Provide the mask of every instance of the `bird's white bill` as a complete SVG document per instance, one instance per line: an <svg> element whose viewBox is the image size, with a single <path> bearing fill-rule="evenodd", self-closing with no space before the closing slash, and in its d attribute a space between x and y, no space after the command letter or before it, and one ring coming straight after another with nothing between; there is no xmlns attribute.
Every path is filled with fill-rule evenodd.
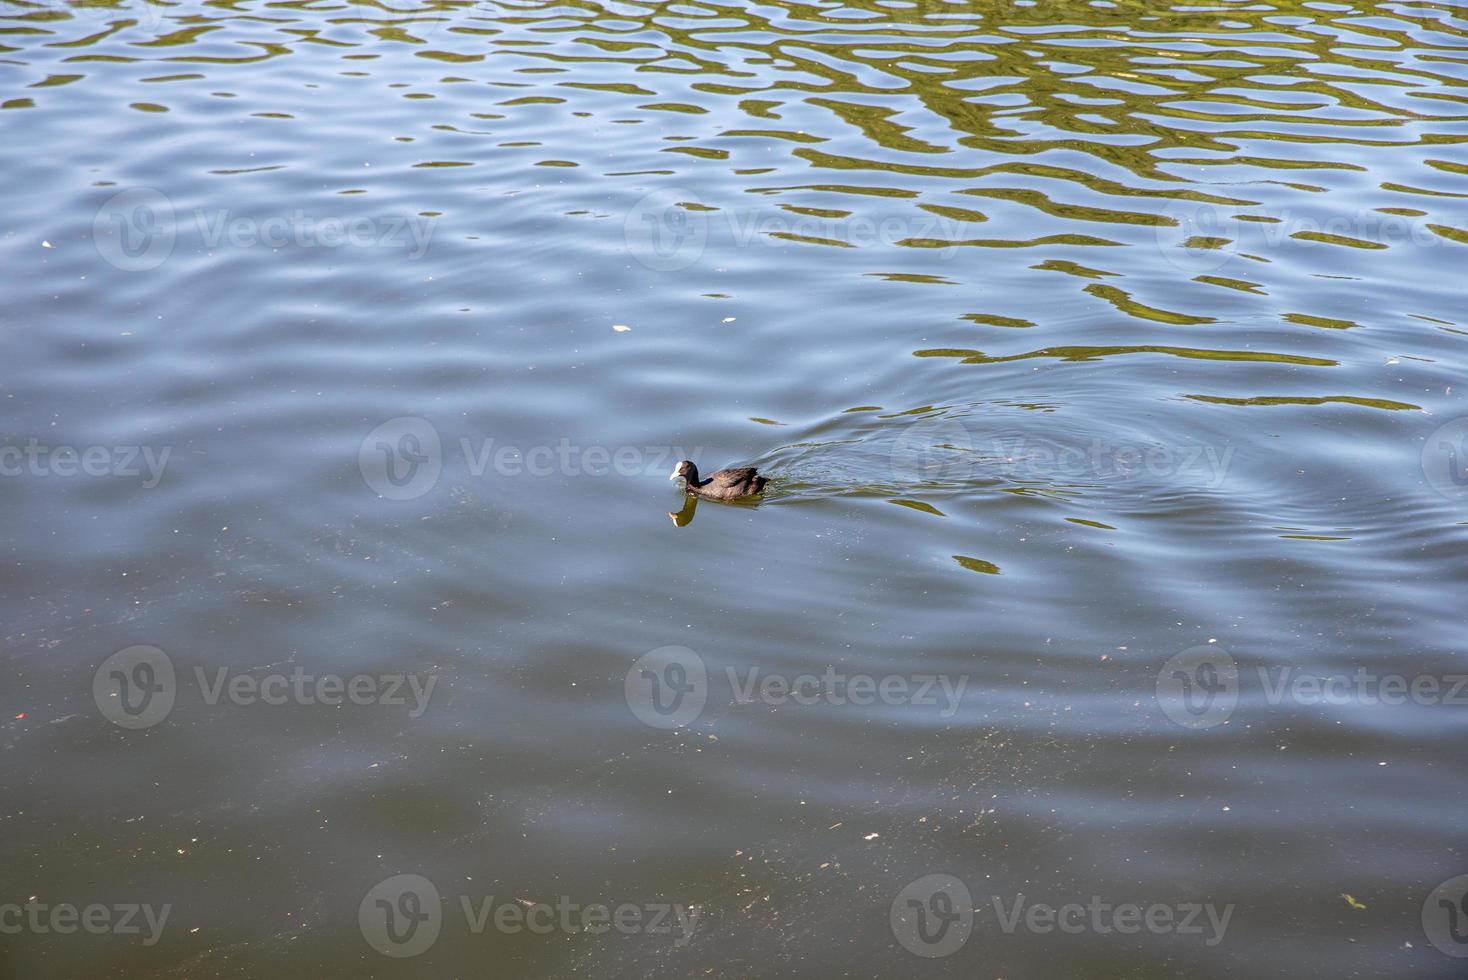
<svg viewBox="0 0 1468 980"><path fill-rule="evenodd" d="M676 468L668 479L675 480L679 478L680 474Z"/></svg>

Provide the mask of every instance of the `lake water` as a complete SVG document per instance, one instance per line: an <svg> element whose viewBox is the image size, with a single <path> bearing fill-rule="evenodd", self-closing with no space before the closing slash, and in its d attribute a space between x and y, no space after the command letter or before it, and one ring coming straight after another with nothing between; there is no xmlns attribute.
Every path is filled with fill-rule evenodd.
<svg viewBox="0 0 1468 980"><path fill-rule="evenodd" d="M19 977L1323 977L1460 978L1468 948L1465 588L1468 584L1468 8L1456 2L623 2L34 2L0 10L4 302L0 309L0 688L4 693L0 974ZM667 474L685 456L704 469L755 464L774 481L760 504L689 506Z"/></svg>

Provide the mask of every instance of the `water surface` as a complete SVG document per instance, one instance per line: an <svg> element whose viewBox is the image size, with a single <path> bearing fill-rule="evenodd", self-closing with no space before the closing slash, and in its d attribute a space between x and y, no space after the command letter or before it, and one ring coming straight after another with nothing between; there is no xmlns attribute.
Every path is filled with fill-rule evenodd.
<svg viewBox="0 0 1468 980"><path fill-rule="evenodd" d="M12 2L0 12L6 301L0 311L5 798L2 903L170 905L161 937L24 928L0 946L14 976L454 976L1457 977L1462 969L1424 930L1453 913L1428 895L1468 868L1463 839L1465 713L1446 693L1465 668L1461 625L1468 523L1464 262L1468 255L1468 16L1453 2L633 2ZM474 930L461 909L494 903L675 906L698 913L692 933ZM1092 902L1232 908L1225 935L1003 927L1013 904ZM294 674L434 680L425 705L249 699L248 685ZM963 943L939 950L891 925L910 884L935 873L962 882L976 911ZM776 480L763 504L688 508L666 474L685 455L704 468L753 463ZM137 644L161 650L175 670L172 710L143 728L115 724L138 654L115 681L103 661ZM941 680L932 696L788 699L777 685L800 675ZM367 928L386 880L391 911L436 910L440 934L412 960L382 955ZM648 698L702 677L702 709L666 728ZM1440 680L1444 693L1391 706L1370 701L1383 675ZM1280 679L1355 678L1336 704ZM431 881L442 904L400 904L403 873ZM244 686L209 701L219 671Z"/></svg>

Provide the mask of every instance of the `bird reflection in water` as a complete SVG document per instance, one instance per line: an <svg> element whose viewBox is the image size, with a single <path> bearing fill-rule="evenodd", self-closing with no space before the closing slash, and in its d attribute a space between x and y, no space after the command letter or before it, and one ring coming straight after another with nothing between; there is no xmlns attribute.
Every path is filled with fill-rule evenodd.
<svg viewBox="0 0 1468 980"><path fill-rule="evenodd" d="M677 512L667 512L676 527L684 527L692 522L701 498L690 494L686 494L682 510ZM734 501L722 501L709 505L727 507L755 509L761 506L762 501L757 498Z"/></svg>
<svg viewBox="0 0 1468 980"><path fill-rule="evenodd" d="M699 502L697 497L691 494L686 494L683 509L678 512L667 512L676 527L683 527L692 522Z"/></svg>

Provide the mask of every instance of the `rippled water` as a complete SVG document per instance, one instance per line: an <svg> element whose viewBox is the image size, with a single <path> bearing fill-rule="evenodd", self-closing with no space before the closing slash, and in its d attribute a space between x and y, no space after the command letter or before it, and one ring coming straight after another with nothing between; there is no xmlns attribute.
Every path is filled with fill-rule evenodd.
<svg viewBox="0 0 1468 980"><path fill-rule="evenodd" d="M1466 874L1462 615L1468 526L1464 270L1468 239L1468 11L1459 3L1222 2L1169 4L857 0L827 3L8 2L0 11L6 300L0 311L4 733L3 906L105 906L92 931L0 911L0 959L11 976L469 976L1458 977L1468 935ZM687 506L666 473L681 458L757 465L775 481L762 504ZM1110 929L1089 912L1064 931L1010 910L1093 902L1227 914L1227 927ZM513 928L533 905L635 907L627 929ZM355 701L271 686L297 675L377 685ZM121 928L126 904L170 909L160 930ZM651 928L658 904L696 924ZM1380 704L1386 676L1420 686Z"/></svg>

